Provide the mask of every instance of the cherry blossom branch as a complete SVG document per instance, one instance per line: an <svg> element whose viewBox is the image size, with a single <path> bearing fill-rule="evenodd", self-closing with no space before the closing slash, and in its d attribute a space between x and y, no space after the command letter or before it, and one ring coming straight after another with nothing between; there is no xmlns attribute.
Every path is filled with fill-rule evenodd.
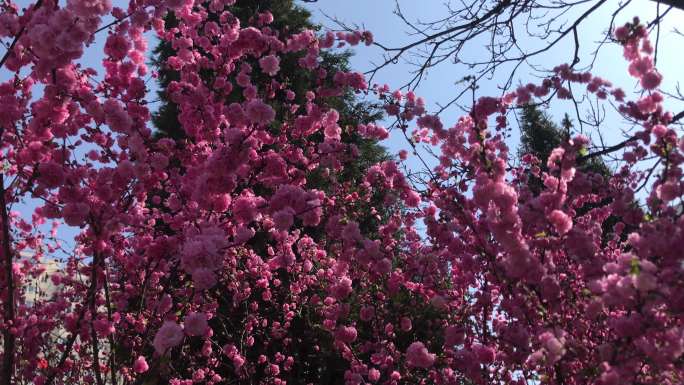
<svg viewBox="0 0 684 385"><path fill-rule="evenodd" d="M75 329L69 337L63 351L60 359L57 364L46 378L45 385L51 385L53 384L72 351L75 342L79 335L79 330L86 313L89 309L89 306L82 306L75 324ZM88 304L94 303L97 289L97 278L93 276L96 275L95 268L91 272L91 280L87 294L87 298ZM93 267L95 264L93 261Z"/></svg>
<svg viewBox="0 0 684 385"><path fill-rule="evenodd" d="M684 118L684 111L680 111L679 113L675 114L670 122L671 124L676 123L681 119Z"/></svg>
<svg viewBox="0 0 684 385"><path fill-rule="evenodd" d="M619 143L596 152L588 154L584 156L578 157L577 161L582 162L592 158L597 157L611 153L619 150L636 141L638 139L635 137L631 137Z"/></svg>
<svg viewBox="0 0 684 385"><path fill-rule="evenodd" d="M11 55L16 44L26 30L26 26L30 21L29 19L25 24L15 36L11 44L7 49L7 51L0 60L0 70L4 65L4 64L9 57ZM42 4L43 0L38 0L34 6L33 11L37 10Z"/></svg>

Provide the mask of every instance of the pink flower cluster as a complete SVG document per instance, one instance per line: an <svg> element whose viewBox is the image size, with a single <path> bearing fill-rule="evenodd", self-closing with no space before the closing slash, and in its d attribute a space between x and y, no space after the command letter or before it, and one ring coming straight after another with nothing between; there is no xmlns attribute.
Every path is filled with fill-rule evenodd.
<svg viewBox="0 0 684 385"><path fill-rule="evenodd" d="M613 32L644 92L635 102L608 80L561 64L547 78L497 97L478 97L469 112L450 125L427 111L426 101L413 92L391 91L389 86L370 86L362 74L351 72L324 73L320 50L374 41L370 32L349 31L318 36L314 31L277 30L273 14L265 10L242 25L232 12L235 1L131 1L125 10L103 0L46 0L20 11L5 5L0 12L0 35L13 40L1 68L12 73L0 86L3 169L3 224L11 236L3 238L1 290L0 340L17 342L2 357L11 360L10 383L48 385L164 382L175 385L236 383L277 384L330 381L348 384L516 384L541 382L572 384L674 384L684 376L684 339L681 241L684 237L684 218L681 211L684 140L671 124L673 115L664 111L665 95L655 91L662 82L644 26L632 22ZM569 137L544 160L526 156L516 164L506 142L509 109L544 98L571 99L577 84L600 104L608 100L637 127L620 147L625 162L607 179L586 171L586 160L598 156L585 136ZM176 104L184 139L162 138L152 132L148 101L145 33L152 30L175 51L165 64L178 75L167 87L168 98ZM366 166L358 164L359 147L345 138L359 134L364 140L388 138L389 130L376 122L347 125L337 102L356 92L377 100L411 144L398 157ZM102 77L77 63L107 16ZM297 94L280 67L287 58L315 81L315 87ZM429 147L436 161L420 173L406 173L401 163L421 146ZM54 283L54 293L43 299L28 290L38 279ZM40 203L28 218L7 208L29 200ZM59 240L62 223L79 233L67 242ZM53 270L47 261L58 253L65 256ZM649 195L640 205L636 197L645 185ZM530 188L530 174L541 181L537 189ZM637 168L656 163L651 173ZM164 17L173 11L174 24Z"/></svg>

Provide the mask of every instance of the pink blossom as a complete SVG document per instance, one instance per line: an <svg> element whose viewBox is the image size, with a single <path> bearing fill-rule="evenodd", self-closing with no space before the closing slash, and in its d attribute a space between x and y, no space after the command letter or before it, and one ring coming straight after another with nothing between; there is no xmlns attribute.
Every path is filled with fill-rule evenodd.
<svg viewBox="0 0 684 385"><path fill-rule="evenodd" d="M496 355L496 351L490 346L479 344L474 344L472 349L476 356L479 362L486 364L489 364L495 361Z"/></svg>
<svg viewBox="0 0 684 385"><path fill-rule="evenodd" d="M145 357L141 356L139 356L135 361L133 365L133 370L137 373L144 373L148 371L149 370L149 366L147 362L146 361Z"/></svg>
<svg viewBox="0 0 684 385"><path fill-rule="evenodd" d="M62 166L54 162L47 162L39 164L38 168L39 176L39 180L48 188L54 188L59 187L63 184L65 179L65 175L64 170Z"/></svg>
<svg viewBox="0 0 684 385"><path fill-rule="evenodd" d="M430 300L430 304L437 309L441 310L445 310L448 306L448 302L447 301L443 296L439 295L434 295Z"/></svg>
<svg viewBox="0 0 684 385"><path fill-rule="evenodd" d="M165 4L171 9L174 10L178 10L182 8L186 5L187 1L188 0L167 0Z"/></svg>
<svg viewBox="0 0 684 385"><path fill-rule="evenodd" d="M658 138L662 138L667 134L668 130L668 128L666 126L662 125L656 125L652 128L651 132Z"/></svg>
<svg viewBox="0 0 684 385"><path fill-rule="evenodd" d="M167 350L180 344L183 339L183 331L180 325L172 321L165 321L161 328L157 332L153 341L153 345L157 353L161 355L165 354Z"/></svg>
<svg viewBox="0 0 684 385"><path fill-rule="evenodd" d="M278 211L273 215L273 218L277 228L280 230L285 230L289 229L292 225L294 221L294 210L288 207Z"/></svg>
<svg viewBox="0 0 684 385"><path fill-rule="evenodd" d="M609 370L601 374L600 379L600 384L603 385L617 385L621 383L620 377L618 373L613 370Z"/></svg>
<svg viewBox="0 0 684 385"><path fill-rule="evenodd" d="M255 235L255 231L252 229L248 227L240 226L236 231L235 242L238 244L244 243L250 239Z"/></svg>
<svg viewBox="0 0 684 385"><path fill-rule="evenodd" d="M325 126L324 131L325 136L326 140L333 141L337 141L341 140L341 128L336 124L331 124L333 125L329 125Z"/></svg>
<svg viewBox="0 0 684 385"><path fill-rule="evenodd" d="M190 336L203 336L208 328L207 315L204 313L191 312L186 315L183 324L185 333Z"/></svg>
<svg viewBox="0 0 684 385"><path fill-rule="evenodd" d="M213 269L207 268L196 268L191 272L193 282L195 287L199 290L206 290L211 288L215 286L217 282L216 274Z"/></svg>
<svg viewBox="0 0 684 385"><path fill-rule="evenodd" d="M355 327L349 326L342 326L338 328L335 334L336 338L340 341L347 344L351 343L355 341L357 337L357 331Z"/></svg>
<svg viewBox="0 0 684 385"><path fill-rule="evenodd" d="M372 32L367 30L362 32L362 39L364 42L366 46L368 46L372 45L374 41L374 37Z"/></svg>
<svg viewBox="0 0 684 385"><path fill-rule="evenodd" d="M257 124L264 125L268 124L274 120L275 116L275 112L272 107L268 105L262 101L258 99L253 99L247 103L245 110L247 115L251 122Z"/></svg>
<svg viewBox="0 0 684 385"><path fill-rule="evenodd" d="M549 215L549 220L553 225L559 234L563 235L569 232L573 225L572 218L563 212L559 210L553 210Z"/></svg>
<svg viewBox="0 0 684 385"><path fill-rule="evenodd" d="M9 13L4 13L0 15L0 36L4 37L13 35L17 33L19 29L19 19L17 15Z"/></svg>
<svg viewBox="0 0 684 385"><path fill-rule="evenodd" d="M111 128L113 130L118 132L127 133L131 128L133 123L131 118L118 101L114 99L108 99L103 103L103 108L105 115L106 122Z"/></svg>
<svg viewBox="0 0 684 385"><path fill-rule="evenodd" d="M648 90L652 90L658 87L662 80L662 75L656 71L652 70L645 73L641 78L641 84L644 89Z"/></svg>
<svg viewBox="0 0 684 385"><path fill-rule="evenodd" d="M553 363L557 362L565 353L565 349L562 341L557 338L552 332L546 332L541 334L539 338L547 353L549 361Z"/></svg>
<svg viewBox="0 0 684 385"><path fill-rule="evenodd" d="M416 207L420 204L421 200L421 195L416 192L412 190L410 190L406 193L407 197L405 199L406 204L410 207Z"/></svg>
<svg viewBox="0 0 684 385"><path fill-rule="evenodd" d="M97 334L101 337L105 337L113 333L114 333L115 329L113 324L106 319L98 319L93 322L94 329L96 330Z"/></svg>
<svg viewBox="0 0 684 385"><path fill-rule="evenodd" d="M360 232L359 228L358 223L354 222L350 222L344 226L342 233L342 238L345 242L352 243L360 242L363 238Z"/></svg>
<svg viewBox="0 0 684 385"><path fill-rule="evenodd" d="M372 382L376 382L380 379L381 375L380 371L374 368L373 368L369 370L368 375L368 380Z"/></svg>
<svg viewBox="0 0 684 385"><path fill-rule="evenodd" d="M286 161L279 155L274 152L271 152L264 158L265 166L261 174L261 179L269 185L277 185L286 181L288 176L288 167Z"/></svg>
<svg viewBox="0 0 684 385"><path fill-rule="evenodd" d="M445 345L452 347L456 345L459 345L463 343L465 339L465 334L463 328L455 325L449 325L445 330Z"/></svg>
<svg viewBox="0 0 684 385"><path fill-rule="evenodd" d="M278 57L274 55L267 55L269 56L262 57L259 61L260 66L263 72L267 73L271 76L275 76L280 69L279 65L280 61Z"/></svg>
<svg viewBox="0 0 684 385"><path fill-rule="evenodd" d="M205 277L207 276L205 270L214 271L220 268L223 260L222 248L226 245L226 237L225 233L222 229L215 227L205 227L201 233L189 237L183 246L181 252L181 267L188 273L193 275L200 274ZM198 272L201 268L203 272Z"/></svg>
<svg viewBox="0 0 684 385"><path fill-rule="evenodd" d="M259 200L253 197L247 196L243 196L234 201L233 208L233 213L236 219L241 223L246 223L250 222L255 219L258 213L257 207L259 203Z"/></svg>
<svg viewBox="0 0 684 385"><path fill-rule="evenodd" d="M369 306L364 306L360 311L360 316L361 320L366 321L370 321L373 317L375 315L375 311L373 307Z"/></svg>
<svg viewBox="0 0 684 385"><path fill-rule="evenodd" d="M333 295L338 299L343 299L349 295L352 291L352 280L347 277L342 277L339 281L333 288Z"/></svg>
<svg viewBox="0 0 684 385"><path fill-rule="evenodd" d="M616 39L622 41L626 40L628 36L629 32L629 30L627 26L622 26L615 29L614 34Z"/></svg>
<svg viewBox="0 0 684 385"><path fill-rule="evenodd" d="M402 331L407 332L411 330L412 328L412 323L410 318L406 317L402 317L400 320L400 326Z"/></svg>
<svg viewBox="0 0 684 385"><path fill-rule="evenodd" d="M110 11L112 7L111 0L67 0L67 7L73 10L74 13L79 16L86 19L94 17L98 17L106 14Z"/></svg>
<svg viewBox="0 0 684 385"><path fill-rule="evenodd" d="M680 189L679 187L679 183L671 181L669 181L657 187L657 194L659 198L666 202L670 202L670 201L674 200L681 195Z"/></svg>
<svg viewBox="0 0 684 385"><path fill-rule="evenodd" d="M240 369L244 364L246 360L240 355L238 354L234 355L231 360L236 371Z"/></svg>
<svg viewBox="0 0 684 385"><path fill-rule="evenodd" d="M111 59L115 61L119 61L124 59L128 53L131 47L130 41L120 34L110 34L105 44L104 51Z"/></svg>
<svg viewBox="0 0 684 385"><path fill-rule="evenodd" d="M358 44L361 40L362 36L360 32L354 31L355 32L351 32L344 34L344 40L353 46Z"/></svg>
<svg viewBox="0 0 684 385"><path fill-rule="evenodd" d="M652 58L647 56L639 57L634 59L629 66L629 70L631 75L637 77L642 77L649 72L653 72L654 64Z"/></svg>
<svg viewBox="0 0 684 385"><path fill-rule="evenodd" d="M71 226L79 226L83 224L87 217L90 210L89 205L85 203L79 202L74 203L69 203L65 205L62 211L62 215L64 219L65 223Z"/></svg>
<svg viewBox="0 0 684 385"><path fill-rule="evenodd" d="M12 253L9 278L15 285L16 314L2 324L16 340L11 383L91 383L99 373L132 382L145 380L153 369L172 385L217 384L231 380L278 384L321 381L330 365L315 367L322 359L344 369L332 382L358 384L522 382L515 374L521 367L540 378L555 379L561 370L566 382L611 385L633 380L661 384L682 377L684 344L680 241L684 230L680 206L684 142L679 131L667 126L680 116L666 111L667 94L654 91L664 83L654 61L655 46L647 38L648 28L635 20L613 31L628 63L627 73L639 80L645 93L630 97L603 77L563 64L539 81L493 97L483 96L448 128L415 91L368 84L368 76L328 65L323 49L372 41L370 32L346 31L318 36L313 30L285 28L266 7L251 15L236 13L235 0L136 1L116 9L106 0L64 0L22 7L7 3L0 13L0 36L13 46L3 62L10 76L0 83L0 114L6 210L11 237L4 240ZM579 155L597 146L584 136L563 138L546 163L529 154L520 160L508 141L513 104L582 97L578 92L594 93L598 109L612 104L629 123L626 142L600 144L625 158L609 176L590 172ZM403 161L363 156L368 144L388 138L388 129L344 106L356 92L363 102L390 114L411 142L396 152L406 161L409 152L434 154L425 170L405 171ZM161 76L177 135L156 132L149 84ZM149 30L174 52L151 74L145 63L149 47L144 38ZM81 58L99 51L102 69L89 69ZM27 289L36 282L54 284L47 296ZM124 350L131 358L110 368L111 354ZM285 58L297 67L295 78L279 69ZM83 337L76 343L50 337L63 333ZM52 368L52 349L66 357ZM64 253L53 272L48 259ZM90 358L99 337L99 363ZM145 361L154 347L155 365ZM613 226L603 226L609 218L620 218ZM482 319L491 333L482 335Z"/></svg>
<svg viewBox="0 0 684 385"><path fill-rule="evenodd" d="M414 342L407 348L406 353L406 362L409 367L428 368L433 367L435 360L435 354L430 354L425 346L422 342Z"/></svg>

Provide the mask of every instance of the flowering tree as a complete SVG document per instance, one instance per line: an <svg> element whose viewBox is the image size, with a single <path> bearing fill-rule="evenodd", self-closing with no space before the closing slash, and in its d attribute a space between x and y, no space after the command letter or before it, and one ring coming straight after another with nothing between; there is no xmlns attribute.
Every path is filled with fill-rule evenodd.
<svg viewBox="0 0 684 385"><path fill-rule="evenodd" d="M346 51L339 52L323 51L316 71L302 71L298 60L305 55L301 52L286 52L278 56L277 71L261 68L261 58L248 56L242 65L250 65L252 82L258 84L275 81L291 89L291 93L278 93L269 99L269 104L275 111L274 122L287 120L292 104L306 104L306 91L320 87L334 87L333 74L348 70L350 53ZM296 313L290 322L289 333L298 337L288 349L292 358L287 370L279 374L280 379L290 382L315 383L328 383L343 376L348 364L331 346L334 341L330 332L309 328L312 315L307 311ZM355 130L342 130L339 140L353 152L353 157L345 157L344 164L336 174L334 183L327 182L331 178L316 169L307 176L306 189L318 189L328 194L333 193L339 184L361 184L369 166L390 158L374 139L365 138ZM245 0L234 2L229 11L244 25L262 25L256 15L267 8L273 15L273 20L267 26L280 31L281 38L317 27L310 22L310 13L290 1ZM160 136L172 137L182 143L186 136L179 122L178 105L169 99L168 87L179 78L179 73L166 65L167 58L178 54L169 42L163 41L157 46L154 64L158 69L162 88L158 94L163 102L153 120ZM366 103L359 103L353 90L346 90L341 94L328 97L318 101L339 112L338 125L344 127L372 123L379 117L379 107ZM399 207L379 206L377 210L355 210L354 215L360 231L367 235L376 233L378 229L377 223ZM227 322L242 325L254 312L236 312L231 302L220 302L210 322L213 330L225 330L222 324ZM257 339L253 348L246 352L247 361L255 360L271 348ZM249 243L255 250L265 250L269 245L268 238L257 233ZM231 334L215 333L211 342L221 346L235 342ZM237 87L226 96L225 103L240 102L244 98L241 87ZM314 133L307 142L298 142L303 147L324 141L323 133ZM265 370L250 374L250 381L257 383L265 376L269 375ZM303 234L318 238L319 231L313 228L303 229ZM227 76L227 82L242 82L239 74L233 73ZM183 357L179 357L172 363L177 369L186 364ZM177 23L172 12L166 15L167 23ZM290 285L283 285L281 297L288 295ZM280 270L281 278L287 281L291 278L287 272ZM204 7L209 12L207 19L218 19L218 15ZM220 369L232 373L233 367ZM318 75L325 70L326 76ZM311 350L315 345L317 350Z"/></svg>
<svg viewBox="0 0 684 385"><path fill-rule="evenodd" d="M674 117L662 109L661 78L655 67L645 27L636 20L613 31L643 92L634 102L607 80L560 64L550 77L500 97L481 97L457 123L446 128L437 116L426 114L422 97L368 84L361 74L342 70L330 75L319 67L323 50L344 44L372 43L369 31L318 35L309 30L292 33L272 28L273 15L266 10L255 15L253 25L244 25L230 12L235 0L191 1L133 1L124 10L103 0L70 0L65 4L41 0L22 10L10 3L3 3L0 24L7 51L0 61L7 80L0 84L3 171L2 178L2 384L172 384L283 383L410 384L510 383L673 384L682 382L684 345L681 241L684 222L681 209L683 140L668 125ZM588 138L578 136L566 140L545 159L527 158L521 167L510 167L504 132L508 109L544 97L570 98L569 84L585 84L589 97L615 102L623 115L640 125L629 141L614 145L625 150L623 167L605 184L575 165L602 154L587 152ZM367 139L384 139L388 131L375 121L342 128L334 100L352 91L376 99L412 140L433 145L440 161L420 184L403 174L399 163L388 159L368 168L355 184L337 177L353 164L357 149L341 139L351 130ZM152 132L147 98L144 32L152 30L176 51L165 61L179 76L168 84L167 95L177 105L183 138L157 138ZM49 277L59 288L55 297L27 304L24 283L41 272L41 261L64 247L56 240L59 226L80 227L62 271ZM299 95L277 77L282 59L297 52L300 69L321 81ZM102 76L75 63L98 33L107 32ZM389 207L401 208L375 218L374 231L366 231L357 220ZM29 220L11 209L30 200L40 202ZM635 192L647 183L651 190L643 208L633 204ZM605 245L602 224L610 215L620 218ZM544 182L541 191L532 194L527 179L530 173ZM312 174L329 178L324 190L311 184ZM654 158L659 166L642 173L639 163ZM178 24L164 23L171 11ZM344 363L330 366L322 357ZM609 198L610 204L586 206Z"/></svg>

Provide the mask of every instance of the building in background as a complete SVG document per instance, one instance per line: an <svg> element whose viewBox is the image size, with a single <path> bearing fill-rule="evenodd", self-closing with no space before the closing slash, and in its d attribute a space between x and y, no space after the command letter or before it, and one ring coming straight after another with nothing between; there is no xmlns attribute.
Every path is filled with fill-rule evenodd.
<svg viewBox="0 0 684 385"><path fill-rule="evenodd" d="M25 277L24 285L24 292L26 304L31 305L39 301L49 300L57 291L59 286L54 284L52 276L57 273L62 269L62 262L54 259L43 260L40 266L41 271L36 277L30 276Z"/></svg>

